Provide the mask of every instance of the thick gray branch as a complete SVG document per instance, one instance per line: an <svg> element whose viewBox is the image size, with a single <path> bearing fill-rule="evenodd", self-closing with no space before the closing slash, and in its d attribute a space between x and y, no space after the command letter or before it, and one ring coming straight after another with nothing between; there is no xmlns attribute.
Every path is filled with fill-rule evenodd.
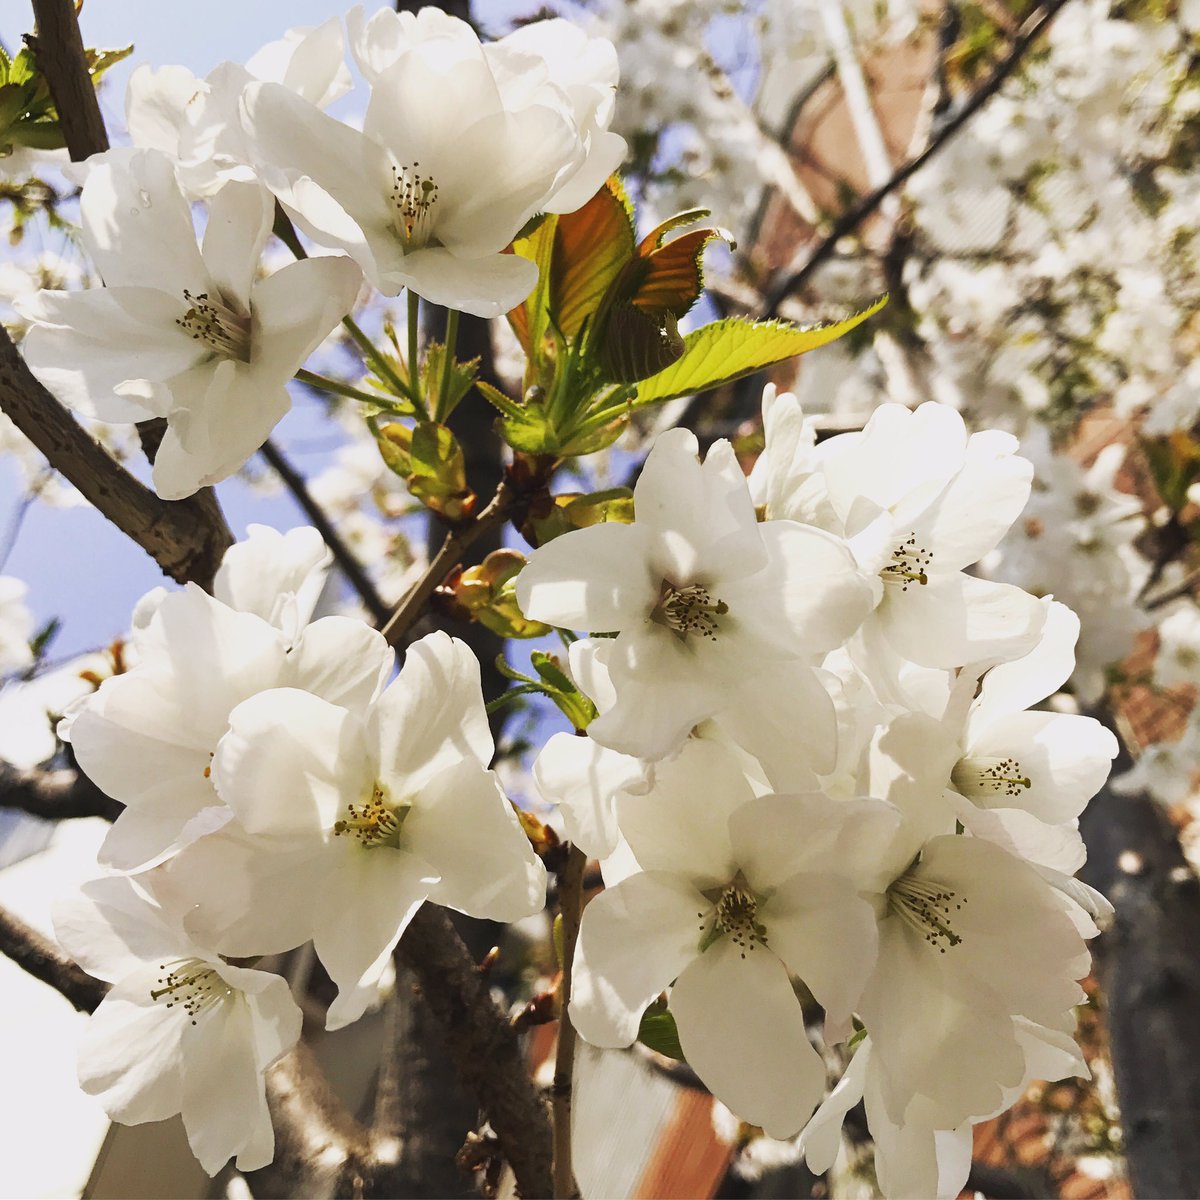
<svg viewBox="0 0 1200 1200"><path fill-rule="evenodd" d="M444 910L427 903L419 910L400 941L399 954L417 978L428 1005L446 1033L450 1051L462 1079L474 1091L495 1132L505 1158L512 1167L522 1197L549 1197L552 1193L552 1132L546 1105L532 1081L518 1037L504 1014L493 1003L485 977L479 972Z"/></svg>
<svg viewBox="0 0 1200 1200"><path fill-rule="evenodd" d="M31 40L36 53L38 65L46 79L53 97L71 158L77 162L109 148L109 142L87 63L73 0L32 0L38 32Z"/></svg>
<svg viewBox="0 0 1200 1200"><path fill-rule="evenodd" d="M192 580L208 589L225 550L232 544L232 536L211 493L179 501L163 501L111 458L104 448L81 428L66 409L32 375L6 332L0 327L0 408L60 473L113 524L151 555L167 575L180 582Z"/></svg>

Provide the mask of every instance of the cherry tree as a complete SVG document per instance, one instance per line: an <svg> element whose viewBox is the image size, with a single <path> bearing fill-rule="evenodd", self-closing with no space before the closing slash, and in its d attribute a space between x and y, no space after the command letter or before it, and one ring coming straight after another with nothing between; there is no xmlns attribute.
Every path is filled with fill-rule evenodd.
<svg viewBox="0 0 1200 1200"><path fill-rule="evenodd" d="M94 89L119 53L86 48L70 0L36 0L28 47L1 60L0 159L16 221L76 225L85 263L73 274L46 262L11 292L12 332L0 335L0 404L34 495L80 494L175 581L142 597L115 647L76 665L41 699L45 650L16 579L0 579L0 649L10 701L38 710L39 735L0 772L3 804L46 816L102 815L112 822L92 881L57 905L54 943L0 912L0 949L93 1016L80 1054L79 1085L124 1124L178 1115L206 1172L243 1172L253 1194L418 1195L464 1167L523 1196L575 1196L595 1064L636 1044L664 1072L686 1070L728 1110L745 1145L830 1173L861 1099L883 1194L955 1196L969 1182L974 1129L1044 1082L1089 1074L1074 1032L1096 938L1115 911L1084 867L1088 801L1102 797L1136 690L1182 696L1183 736L1143 752L1118 787L1185 803L1194 774L1196 414L1187 357L1196 197L1183 155L1195 130L1195 13L1115 12L1081 0L926 11L775 3L739 17L719 5L607 5L482 36L464 10L357 7L200 78L172 63L139 67L125 95L127 144L110 145ZM805 106L771 129L768 86L789 55L843 96L866 174L831 201L788 153ZM423 1148L404 1087L406 980L426 1037L435 1028L482 1118ZM306 1046L305 1019L339 1030L384 1005L390 1014L369 1123L344 1111ZM862 60L905 43L932 55L922 111L903 158L893 162ZM214 490L259 453L313 522L285 533L259 526L235 543ZM510 1016L489 976L514 942L480 960L454 914L538 932L542 977ZM344 442L318 479L297 472L274 434L299 387L322 399ZM557 1023L551 1084L534 1082L522 1038L532 1024ZM760 95L712 47L712 30L733 19ZM1160 608L1170 613L1143 679L1129 655ZM329 991L319 1004L288 964L316 959ZM504 717L533 702L527 747L503 734ZM793 226L791 263L768 245L782 209ZM1125 434L1100 450L1090 430L1106 416L1137 435ZM325 111L352 91L357 71L360 123ZM417 511L435 533L425 553L405 518Z"/></svg>

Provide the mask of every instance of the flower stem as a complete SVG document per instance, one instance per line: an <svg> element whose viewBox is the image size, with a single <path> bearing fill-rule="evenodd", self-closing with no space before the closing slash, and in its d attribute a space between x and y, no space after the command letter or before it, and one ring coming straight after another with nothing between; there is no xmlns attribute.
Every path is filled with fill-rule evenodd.
<svg viewBox="0 0 1200 1200"><path fill-rule="evenodd" d="M571 1137L571 1113L573 1101L573 1072L577 1037L569 1015L573 961L583 904L583 878L587 859L583 851L572 845L565 865L558 874L558 895L562 926L562 967L559 989L559 1022L552 1095L554 1157L553 1162L554 1200L578 1200L581 1194L573 1172Z"/></svg>
<svg viewBox="0 0 1200 1200"><path fill-rule="evenodd" d="M418 339L419 335L419 312L420 298L410 287L407 291L407 337L408 359L407 366L411 387L411 393L417 408L426 411L422 401L420 376L418 359L419 353Z"/></svg>
<svg viewBox="0 0 1200 1200"><path fill-rule="evenodd" d="M403 395L412 401L419 412L423 411L418 398L413 389L395 370L384 354L380 352L373 342L350 316L345 316L342 323L379 375L385 378L397 390L397 394Z"/></svg>
<svg viewBox="0 0 1200 1200"><path fill-rule="evenodd" d="M384 395L375 395L342 382L302 368L295 373L295 379L314 388L330 393L365 402L377 407L392 408L398 407Z"/></svg>
<svg viewBox="0 0 1200 1200"><path fill-rule="evenodd" d="M438 421L444 421L448 415L451 369L453 364L457 341L460 312L456 309L448 309L447 314L444 354L439 390L435 413Z"/></svg>

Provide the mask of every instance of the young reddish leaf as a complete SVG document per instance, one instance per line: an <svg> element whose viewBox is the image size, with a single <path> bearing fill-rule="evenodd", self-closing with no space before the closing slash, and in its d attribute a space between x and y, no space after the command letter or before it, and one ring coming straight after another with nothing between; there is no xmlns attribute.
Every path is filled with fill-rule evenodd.
<svg viewBox="0 0 1200 1200"><path fill-rule="evenodd" d="M634 225L631 205L617 176L613 176L581 210L558 217L555 232L555 243L551 265L550 308L560 330L567 337L575 336L588 318L596 312L607 289L634 252Z"/></svg>

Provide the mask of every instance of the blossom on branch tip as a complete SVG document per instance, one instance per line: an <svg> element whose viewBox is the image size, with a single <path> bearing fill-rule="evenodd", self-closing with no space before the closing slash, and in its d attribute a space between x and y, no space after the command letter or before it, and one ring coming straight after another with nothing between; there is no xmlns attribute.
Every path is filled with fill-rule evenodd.
<svg viewBox="0 0 1200 1200"><path fill-rule="evenodd" d="M162 498L179 499L230 476L256 451L291 405L285 384L354 303L362 279L354 264L343 258L316 258L290 264L264 280L254 278L259 256L271 228L273 209L269 195L255 183L230 184L210 202L203 244L197 248L191 213L169 160L158 151L120 151L91 169L80 200L84 244L107 286L83 292L44 292L21 303L21 312L33 323L21 348L31 370L62 402L85 415L122 424L164 417L168 425L154 462L154 486Z"/></svg>

